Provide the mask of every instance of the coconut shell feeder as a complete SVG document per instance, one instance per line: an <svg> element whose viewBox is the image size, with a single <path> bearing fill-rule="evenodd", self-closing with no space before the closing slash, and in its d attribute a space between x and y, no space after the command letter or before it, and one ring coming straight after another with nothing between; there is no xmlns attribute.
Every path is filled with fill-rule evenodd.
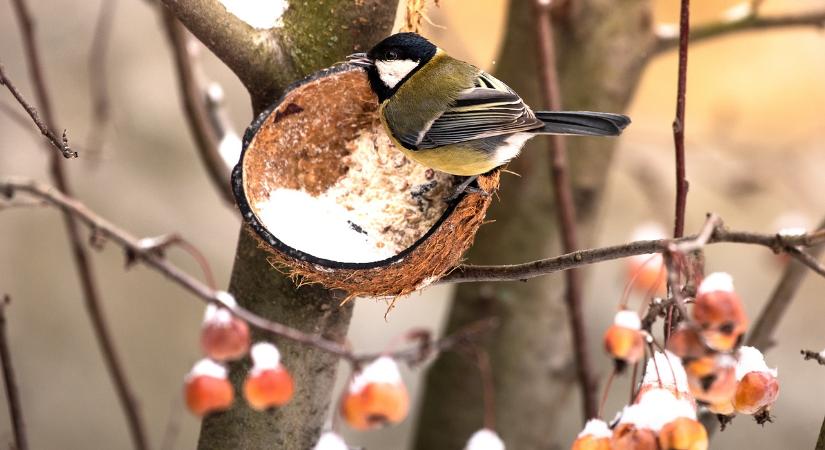
<svg viewBox="0 0 825 450"><path fill-rule="evenodd" d="M366 73L355 66L339 65L316 73L290 87L280 100L260 114L245 133L241 157L232 174L233 193L248 228L270 255L269 260L273 266L305 282L318 283L330 289L340 289L352 296L390 297L406 294L429 285L458 264L463 253L469 249L493 196L467 191L451 202L445 200L460 182L460 178L426 168L408 159L391 143L379 121L377 100L370 88ZM498 188L499 174L494 171L478 178L479 188L491 193Z"/></svg>

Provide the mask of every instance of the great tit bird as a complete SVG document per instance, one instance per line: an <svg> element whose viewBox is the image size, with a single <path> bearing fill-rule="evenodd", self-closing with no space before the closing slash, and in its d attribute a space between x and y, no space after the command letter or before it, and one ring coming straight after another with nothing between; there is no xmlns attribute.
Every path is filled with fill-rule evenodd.
<svg viewBox="0 0 825 450"><path fill-rule="evenodd" d="M556 134L590 136L617 136L631 121L625 115L595 112L532 111L514 91L501 81L476 67L452 57L420 35L408 32L395 34L384 39L367 52L349 55L348 62L366 69L370 84L380 103L380 120L396 146L412 159L430 168L452 174L471 177L460 187L465 187L479 175L505 164L518 155L526 140L540 134Z"/></svg>

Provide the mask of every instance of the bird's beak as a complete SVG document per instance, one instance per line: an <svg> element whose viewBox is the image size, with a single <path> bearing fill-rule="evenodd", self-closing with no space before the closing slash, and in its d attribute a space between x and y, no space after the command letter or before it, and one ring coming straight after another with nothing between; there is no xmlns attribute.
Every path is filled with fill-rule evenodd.
<svg viewBox="0 0 825 450"><path fill-rule="evenodd" d="M366 53L360 52L362 53L356 53L349 55L346 59L349 64L359 67L366 68L373 66L373 62L369 59Z"/></svg>

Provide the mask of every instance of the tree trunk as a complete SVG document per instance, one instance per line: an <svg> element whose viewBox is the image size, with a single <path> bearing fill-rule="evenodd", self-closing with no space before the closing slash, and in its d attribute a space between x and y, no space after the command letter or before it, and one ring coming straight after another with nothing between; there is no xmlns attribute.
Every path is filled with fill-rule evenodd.
<svg viewBox="0 0 825 450"><path fill-rule="evenodd" d="M297 382L294 397L288 405L271 413L253 411L242 398L237 398L233 408L226 412L207 416L203 421L198 448L202 450L235 449L310 449L317 440L328 410L338 361L337 357L313 348L283 339L275 342L282 354L282 360ZM306 286L296 289L290 280L272 269L266 259L266 255L248 229L242 228L240 235L229 290L244 307L259 315L307 332L321 335L330 340L341 341L345 339L352 312L352 302L342 307L338 306L343 297L337 297L320 286ZM239 394L245 376L251 366L247 357L241 362L230 364L230 379ZM253 333L254 340L270 339L258 333Z"/></svg>
<svg viewBox="0 0 825 450"><path fill-rule="evenodd" d="M287 85L313 72L343 60L348 53L365 50L390 33L397 7L397 0L315 0L308 2L291 2L283 18L283 26L270 29L256 29L227 11L219 2L212 0L162 0L163 4L237 75L250 93L253 110L257 114L278 98ZM296 393L290 404L270 414L251 411L242 399L237 399L231 410L207 417L202 424L198 449L306 449L314 447L327 413L338 360L314 349L283 340L278 343L283 359L296 381ZM257 241L242 228L239 239L229 290L242 306L268 319L331 339L340 341L345 339L353 306L338 307L342 297L317 286L296 287L285 275L271 267ZM238 392L250 362L246 360L230 365L230 377Z"/></svg>
<svg viewBox="0 0 825 450"><path fill-rule="evenodd" d="M570 444L553 431L560 415L580 414L570 397L574 373L564 296L563 277L551 276L524 283L480 283L459 285L447 322L445 334L490 314L500 317L501 325L484 345L490 357L495 387L496 428L509 448L522 449L549 448L556 443ZM564 109L586 109L616 112L625 110L645 64L647 51L653 43L650 6L647 0L628 0L618 5L612 0L571 0L564 19L554 19ZM488 216L495 223L482 227L470 252L470 262L481 264L515 263L561 253L550 179L550 163L544 142L538 137L509 168L522 177L502 175L501 201L494 204ZM461 448L473 431L483 426L482 388L478 368L466 357L444 353L428 372L415 443L416 449ZM593 226L616 140L572 137L568 141L570 167L580 228L579 232L584 246L593 240ZM512 1L506 40L497 75L522 95L529 104L540 105L532 18L530 0Z"/></svg>

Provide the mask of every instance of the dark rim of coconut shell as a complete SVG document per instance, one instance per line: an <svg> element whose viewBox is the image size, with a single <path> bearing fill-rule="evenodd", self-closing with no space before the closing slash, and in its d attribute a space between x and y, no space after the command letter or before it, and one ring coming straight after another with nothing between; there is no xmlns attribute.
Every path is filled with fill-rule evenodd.
<svg viewBox="0 0 825 450"><path fill-rule="evenodd" d="M451 214L467 193L463 191L457 198L450 202L444 212L425 234L411 245L392 257L377 261L364 263L343 262L320 258L291 247L279 240L262 224L249 204L246 197L243 185L243 164L247 149L259 129L274 110L278 108L291 91L306 84L328 76L352 70L363 70L362 68L347 64L341 64L314 73L303 79L292 84L287 87L284 94L278 100L261 112L245 131L242 142L242 149L239 161L232 171L231 180L234 197L244 220L264 242L271 246L274 250L284 253L293 258L329 268L354 269L370 269L389 265L400 261L434 233Z"/></svg>

